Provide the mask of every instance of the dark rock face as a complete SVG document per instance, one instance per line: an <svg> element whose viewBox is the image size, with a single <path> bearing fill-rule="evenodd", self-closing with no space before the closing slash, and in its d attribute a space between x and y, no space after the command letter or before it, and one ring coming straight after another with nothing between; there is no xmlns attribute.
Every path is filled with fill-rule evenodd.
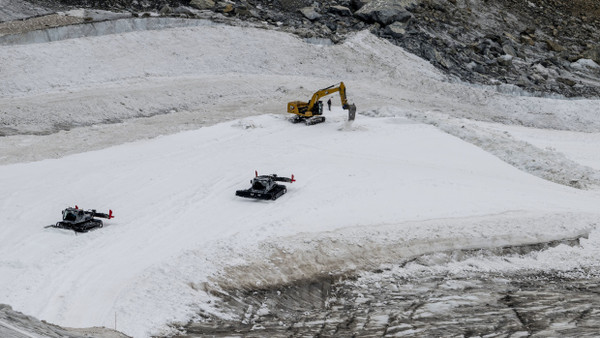
<svg viewBox="0 0 600 338"><path fill-rule="evenodd" d="M205 321L187 324L185 338L202 337L378 337L401 336L408 337L553 336L595 336L600 328L598 312L593 310L592 301L598 301L599 278L565 278L557 274L508 275L504 274L435 275L415 279L396 276L387 270L376 270L365 274L359 280L326 278L312 281L301 281L294 285L250 292L231 292L224 297L224 308L233 307L233 319L225 320L205 315Z"/></svg>
<svg viewBox="0 0 600 338"><path fill-rule="evenodd" d="M50 6L129 10L133 12L158 11L168 15L191 16L177 7L192 7L213 11L244 20L264 21L305 38L327 38L339 43L349 32L366 29L426 59L452 77L469 82L488 85L512 85L535 95L559 94L568 97L600 97L600 89L600 46L600 2L592 0L328 0L317 2L310 0L240 0L222 1L202 0L37 0L34 4Z"/></svg>
<svg viewBox="0 0 600 338"><path fill-rule="evenodd" d="M557 5L569 1L545 1L539 0L527 2L510 0L494 1L458 1L452 2L446 1L423 1L410 11L413 15L406 30L408 34L388 36L396 43L427 59L438 67L463 80L485 84L512 84L525 90L544 94L557 93L568 97L579 96L597 97L600 92L598 87L599 73L593 70L574 72L570 63L582 58L593 59L596 55L587 47L596 45L600 36L596 30L599 22L598 15L586 17L586 21L572 14L573 7ZM536 64L542 64L545 69L544 75L539 76ZM442 58L435 57L432 49L440 53ZM390 30L379 33L385 37ZM570 79L565 82L559 78Z"/></svg>
<svg viewBox="0 0 600 338"><path fill-rule="evenodd" d="M184 337L307 337L386 337L390 336L421 337L541 336L596 336L599 329L600 313L593 308L599 300L600 276L592 271L570 272L555 271L547 272L532 269L516 272L500 272L423 269L421 273L410 275L405 267L418 266L433 266L445 261L465 260L474 257L509 257L560 245L579 245L579 240L562 241L496 249L438 253L422 256L381 269L362 271L360 275L338 276L324 275L291 283L255 289L239 289L215 290L219 310L230 315L227 319L200 312L198 321L186 324Z"/></svg>

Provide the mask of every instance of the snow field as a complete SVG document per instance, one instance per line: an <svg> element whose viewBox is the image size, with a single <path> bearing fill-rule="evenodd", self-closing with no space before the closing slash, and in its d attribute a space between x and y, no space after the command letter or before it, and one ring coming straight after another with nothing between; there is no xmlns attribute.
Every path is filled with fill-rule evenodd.
<svg viewBox="0 0 600 338"><path fill-rule="evenodd" d="M1 299L16 309L54 323L72 327L103 326L112 327L116 312L119 318L119 329L133 336L146 336L163 328L166 321L186 319L210 297L202 290L228 266L249 264L260 243L277 243L281 238L352 229L354 240L340 244L340 250L349 245L371 241L382 244L393 233L402 250L390 251L402 257L437 249L486 246L523 241L513 233L521 231L521 223L504 222L499 230L492 225L479 229L476 223L456 235L461 226L445 227L433 222L415 225L414 221L497 215L508 211L534 213L538 218L545 213L595 212L599 195L560 186L525 174L480 149L431 127L400 118L371 118L362 116L348 127L344 111L335 106L326 123L310 127L291 124L281 115L264 115L220 124L210 127L51 160L0 166L1 183L10 193L2 197L0 204L8 226L1 227L0 271ZM102 211L113 209L116 218L105 222L105 228L78 236L65 230L41 228L60 219L60 209L73 204ZM247 188L256 168L260 173L295 174L298 181L288 185L288 193L273 203L234 197L235 190ZM590 231L589 218L585 217L567 228L562 222L531 222L533 236L523 237L529 242L576 236ZM322 249L323 268L344 261L328 250ZM255 284L252 274L245 280L234 274L228 277L238 283ZM384 237L371 236L371 229L387 224ZM315 258L309 255L295 264L310 266ZM469 233L473 240L456 241ZM392 259L380 253L376 261ZM293 247L297 240L283 240ZM413 245L405 236L418 239ZM300 273L316 272L314 267ZM271 282L266 274L262 283Z"/></svg>
<svg viewBox="0 0 600 338"><path fill-rule="evenodd" d="M525 244L589 235L580 248L560 246L510 263L492 259L447 264L446 269L488 269L597 267L598 239L597 223L599 191L583 191L555 184L522 172L485 151L507 153L516 162L542 152L523 150L520 143L497 136L506 130L480 121L573 131L589 133L576 142L592 143L598 130L597 101L511 97L489 89L450 82L426 62L364 31L335 46L313 45L281 32L216 25L121 34L0 48L0 133L14 136L0 137L0 216L0 300L27 314L64 326L112 326L117 315L118 329L137 338L170 331L166 323L191 319L199 310L218 312L209 305L211 290L267 285L325 273L367 269L430 252ZM348 124L336 98L326 123L309 127L289 124L284 112L287 101L309 98L315 90L344 80L350 101L357 104L359 115L354 123ZM102 229L82 235L42 227L60 220L60 210L75 204L105 212L112 208L116 217ZM235 190L247 188L255 169L263 174L295 175L298 181L288 185L288 193L275 202L246 200L234 196ZM596 168L594 147L563 147L561 139L567 132L527 129L514 135L540 148L553 147L575 162ZM549 172L565 170L560 161L549 161L549 154L540 165ZM462 118L473 131L460 132ZM571 163L566 174L582 172Z"/></svg>

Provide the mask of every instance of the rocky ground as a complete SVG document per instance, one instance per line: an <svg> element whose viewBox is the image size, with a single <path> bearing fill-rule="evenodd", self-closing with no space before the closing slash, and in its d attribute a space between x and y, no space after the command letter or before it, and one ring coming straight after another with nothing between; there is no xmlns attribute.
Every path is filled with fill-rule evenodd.
<svg viewBox="0 0 600 338"><path fill-rule="evenodd" d="M359 276L343 277L326 276L267 289L247 290L226 290L219 295L224 300L219 305L225 312L234 314L232 320L225 320L206 315L204 320L186 325L182 337L202 337L208 335L218 337L317 337L352 336L373 337L396 336L411 337L434 336L544 337L551 336L594 336L598 333L600 313L593 305L598 299L600 278L589 271L574 273L549 272L543 273L536 271L516 273L480 272L444 273L428 271L427 267L448 261L465 260L475 256L482 258L499 255L510 261L512 257L560 244L556 242L542 245L511 247L493 251L483 250L449 252L423 256L382 269L361 272ZM405 275L406 265L423 266L423 273L416 275ZM575 240L561 244L577 245L579 241Z"/></svg>
<svg viewBox="0 0 600 338"><path fill-rule="evenodd" d="M349 32L366 29L428 60L453 78L477 84L496 85L503 91L526 91L532 95L559 95L567 97L599 97L600 89L600 4L590 0L533 0L529 1L509 0L329 0L322 1L300 0L114 0L107 1L91 0L32 0L33 5L58 10L77 8L90 8L131 12L135 16L147 15L151 11L170 16L207 17L207 12L248 22L266 22L274 28L291 32L306 38L327 38L335 42L341 41Z"/></svg>
<svg viewBox="0 0 600 338"><path fill-rule="evenodd" d="M60 327L21 313L13 310L9 305L0 304L0 337L11 338L46 337L67 337L74 338L93 337L116 338L125 338L127 336L111 329L97 327L91 328L74 329Z"/></svg>
<svg viewBox="0 0 600 338"><path fill-rule="evenodd" d="M248 294L238 294L227 299L240 310L238 320L224 321L216 320L189 324L183 337L330 337L341 336L382 337L391 336L418 337L429 336L434 337L449 336L500 337L597 336L600 314L591 304L598 301L599 278L565 278L557 274L508 276L499 274L447 275L432 275L415 278L403 278L390 271L377 271L355 280L341 280L325 279L288 286L275 290L263 290Z"/></svg>

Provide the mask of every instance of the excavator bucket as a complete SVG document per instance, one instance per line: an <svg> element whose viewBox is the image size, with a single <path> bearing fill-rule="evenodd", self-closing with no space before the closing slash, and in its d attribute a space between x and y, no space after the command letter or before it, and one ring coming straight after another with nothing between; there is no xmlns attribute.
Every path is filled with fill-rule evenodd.
<svg viewBox="0 0 600 338"><path fill-rule="evenodd" d="M350 104L348 107L348 121L352 121L355 120L356 108L355 104Z"/></svg>

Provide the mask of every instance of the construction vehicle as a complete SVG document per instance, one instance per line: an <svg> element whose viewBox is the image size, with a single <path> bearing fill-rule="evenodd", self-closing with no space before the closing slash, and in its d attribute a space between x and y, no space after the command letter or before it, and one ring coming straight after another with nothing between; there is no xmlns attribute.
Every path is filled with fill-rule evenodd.
<svg viewBox="0 0 600 338"><path fill-rule="evenodd" d="M337 85L333 85L315 92L309 102L297 101L288 102L287 112L290 113L295 114L291 121L294 123L303 122L307 125L312 125L326 121L323 115L323 104L320 99L325 96L330 95L334 93L339 92L342 104L342 108L349 111L349 116L348 120L351 121L355 119L356 107L354 104L349 104L346 95L346 89L344 83L342 81Z"/></svg>
<svg viewBox="0 0 600 338"><path fill-rule="evenodd" d="M96 217L108 219L114 218L111 209L108 214L104 213L98 213L94 209L85 211L81 209L80 210L77 205L74 207L68 207L62 211L62 220L53 225L46 226L47 228L51 227L72 230L76 232L87 232L93 229L103 227L103 221L95 218Z"/></svg>
<svg viewBox="0 0 600 338"><path fill-rule="evenodd" d="M278 184L274 182L287 182L291 183L295 182L294 175L290 178L284 177L280 177L275 174L269 175L258 175L257 171L255 171L255 177L250 181L251 185L250 189L236 191L236 196L248 198L267 200L275 200L287 192L287 189L285 185Z"/></svg>

